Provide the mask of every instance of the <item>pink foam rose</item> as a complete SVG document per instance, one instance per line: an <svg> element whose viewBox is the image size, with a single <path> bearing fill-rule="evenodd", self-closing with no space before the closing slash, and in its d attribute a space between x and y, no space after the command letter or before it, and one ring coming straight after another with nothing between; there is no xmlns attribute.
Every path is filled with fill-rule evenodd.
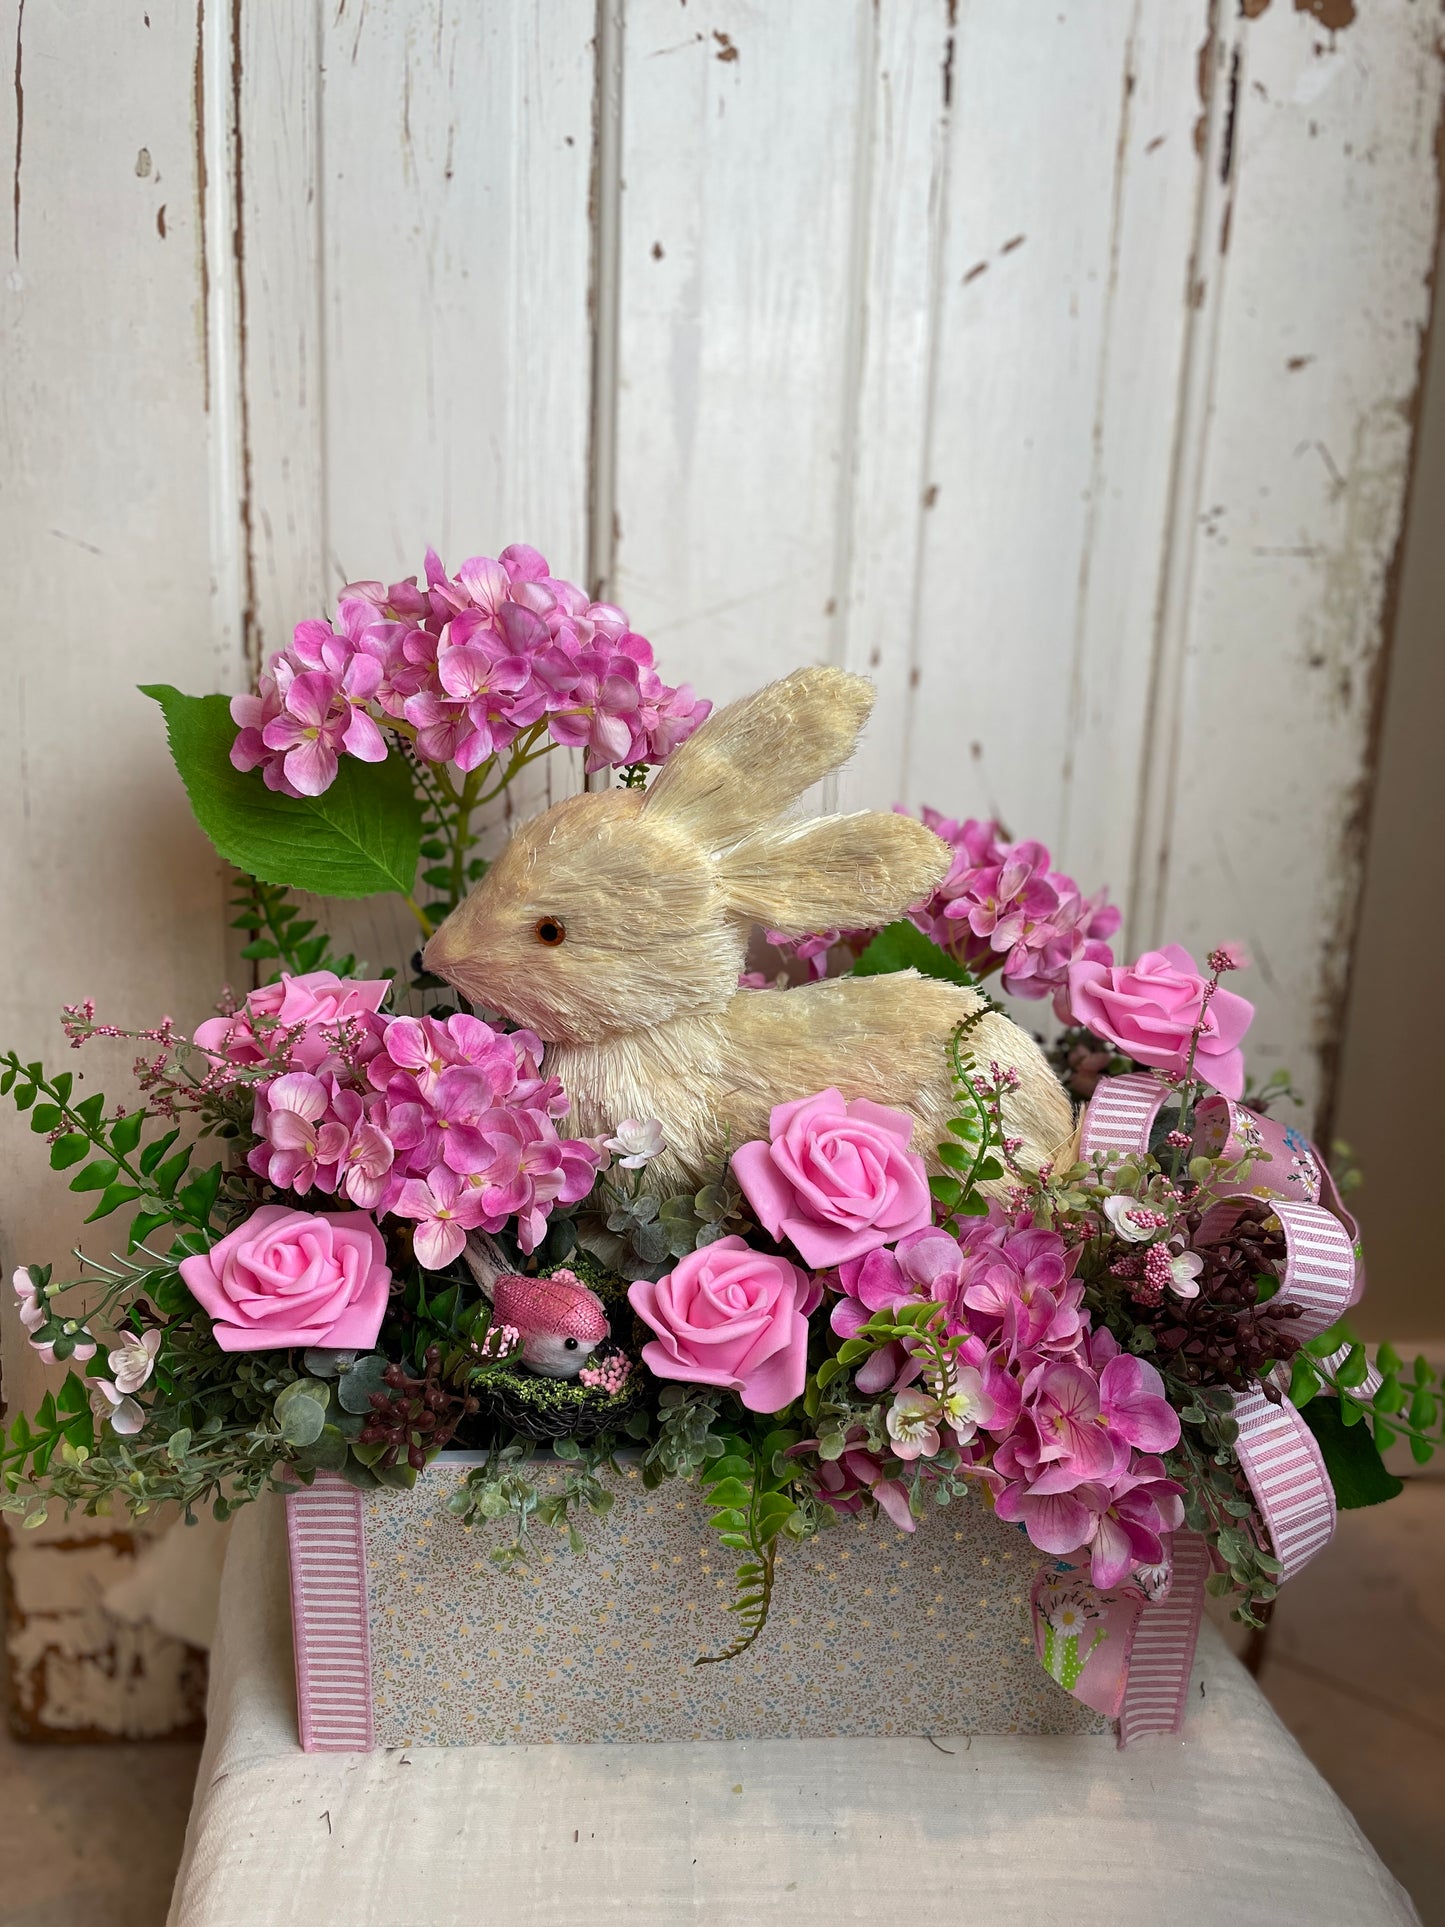
<svg viewBox="0 0 1445 1927"><path fill-rule="evenodd" d="M184 1282L214 1322L214 1335L222 1351L265 1351L295 1346L369 1349L376 1340L386 1308L391 1278L383 1240L371 1218L360 1212L309 1213L279 1205L266 1205L205 1253L184 1259L179 1267Z"/></svg>
<svg viewBox="0 0 1445 1927"><path fill-rule="evenodd" d="M1192 1032L1203 1022L1194 1060L1197 1076L1227 1097L1240 1098L1244 1086L1244 1061L1240 1043L1255 1011L1249 1000L1216 986L1206 1005L1207 979L1200 973L1190 953L1175 943L1143 954L1132 966L1113 966L1087 960L1072 965L1069 974L1069 996L1075 1020L1116 1045L1140 1063L1181 1077L1187 1068Z"/></svg>
<svg viewBox="0 0 1445 1927"><path fill-rule="evenodd" d="M672 1272L655 1282L635 1281L627 1293L634 1310L659 1336L643 1347L642 1359L658 1378L723 1386L736 1392L748 1410L776 1413L802 1394L806 1370L808 1316L822 1297L819 1285L785 1258L752 1250L741 1237L727 1236L683 1257Z"/></svg>
<svg viewBox="0 0 1445 1927"><path fill-rule="evenodd" d="M303 1027L287 1053L285 1068L315 1072L325 1063L328 1069L341 1067L336 1054L338 1027L352 1021L369 1032L379 1032L379 1026L367 1023L379 1010L392 986L388 980L344 979L324 969L298 976L283 974L278 982L252 991L236 1013L203 1021L193 1036L196 1047L215 1059L245 1066L258 1066L271 1062L275 1047L267 1048L276 1027ZM252 1019L270 1019L257 1032Z"/></svg>
<svg viewBox="0 0 1445 1927"><path fill-rule="evenodd" d="M821 1270L855 1258L932 1223L932 1205L923 1160L909 1149L913 1126L907 1115L861 1098L846 1103L837 1089L830 1088L810 1097L774 1107L770 1117L770 1144L758 1140L741 1146L732 1159L733 1173L764 1226L774 1238L790 1240L808 1265Z"/></svg>

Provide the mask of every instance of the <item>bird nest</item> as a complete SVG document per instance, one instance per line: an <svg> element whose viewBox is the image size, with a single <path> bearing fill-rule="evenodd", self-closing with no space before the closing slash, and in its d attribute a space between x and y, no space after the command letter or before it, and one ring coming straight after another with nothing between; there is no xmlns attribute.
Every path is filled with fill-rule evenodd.
<svg viewBox="0 0 1445 1927"><path fill-rule="evenodd" d="M518 1361L490 1367L474 1388L487 1418L535 1441L571 1437L584 1441L620 1429L647 1398L647 1377L637 1360L636 1348L618 1341L619 1333L632 1338L636 1322L627 1298L627 1281L604 1267L593 1255L579 1249L564 1261L543 1267L540 1276L565 1268L599 1296L614 1330L589 1362L594 1366L620 1354L629 1358L633 1366L627 1382L616 1392L582 1384L579 1379L555 1380L534 1373Z"/></svg>

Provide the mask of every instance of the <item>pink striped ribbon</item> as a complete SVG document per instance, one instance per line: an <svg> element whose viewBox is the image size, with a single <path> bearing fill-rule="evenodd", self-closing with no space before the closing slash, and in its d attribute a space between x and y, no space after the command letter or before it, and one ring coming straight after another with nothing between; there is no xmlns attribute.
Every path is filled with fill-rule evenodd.
<svg viewBox="0 0 1445 1927"><path fill-rule="evenodd" d="M1216 1148L1238 1156L1251 1142L1269 1153L1255 1185L1207 1211L1198 1234L1202 1241L1226 1235L1247 1202L1267 1196L1285 1234L1286 1260L1279 1298L1302 1309L1295 1328L1303 1342L1330 1328L1358 1298L1362 1285L1355 1225L1312 1146L1227 1100L1208 1100L1208 1124ZM1284 1579L1288 1579L1329 1542L1337 1520L1333 1490L1313 1435L1297 1410L1287 1402L1273 1403L1257 1388L1235 1396L1234 1414L1240 1430L1236 1450ZM1177 1731L1183 1716L1208 1567L1207 1547L1197 1534L1178 1532L1173 1543L1174 1579L1168 1596L1145 1607L1135 1634L1120 1724L1121 1746L1147 1732ZM1143 1153L1167 1090L1156 1078L1138 1073L1101 1080L1086 1112L1080 1143L1083 1156ZM1373 1370L1355 1396L1369 1396L1379 1379Z"/></svg>
<svg viewBox="0 0 1445 1927"><path fill-rule="evenodd" d="M1173 1578L1168 1595L1145 1606L1134 1633L1124 1697L1119 1716L1118 1744L1122 1748L1145 1734L1179 1731L1184 1715L1202 1611L1204 1582L1209 1566L1208 1551L1201 1535L1181 1530L1173 1535Z"/></svg>
<svg viewBox="0 0 1445 1927"><path fill-rule="evenodd" d="M1086 1108L1080 1146L1083 1157L1112 1152L1123 1154L1147 1152L1151 1128L1169 1090L1149 1074L1133 1073L1121 1076L1101 1078Z"/></svg>
<svg viewBox="0 0 1445 1927"><path fill-rule="evenodd" d="M370 1751L373 1745L373 1730L367 1576L361 1493L332 1473L318 1472L311 1486L298 1486L287 1494L286 1507L299 1724L302 1748L307 1751Z"/></svg>
<svg viewBox="0 0 1445 1927"><path fill-rule="evenodd" d="M1315 1439L1299 1412L1287 1401L1276 1406L1257 1389L1235 1395L1234 1416L1240 1428L1236 1451L1268 1531L1273 1551L1282 1564L1281 1582L1293 1577L1332 1537L1337 1519L1333 1490Z"/></svg>
<svg viewBox="0 0 1445 1927"><path fill-rule="evenodd" d="M1283 1228L1286 1248L1285 1270L1278 1295L1281 1301L1299 1306L1301 1313L1292 1330L1303 1344L1335 1324L1352 1302L1356 1268L1350 1235L1330 1212L1315 1204L1271 1198L1267 1202ZM1197 1244L1210 1244L1226 1236L1246 1205L1260 1201L1257 1191L1225 1199L1205 1213L1196 1235Z"/></svg>

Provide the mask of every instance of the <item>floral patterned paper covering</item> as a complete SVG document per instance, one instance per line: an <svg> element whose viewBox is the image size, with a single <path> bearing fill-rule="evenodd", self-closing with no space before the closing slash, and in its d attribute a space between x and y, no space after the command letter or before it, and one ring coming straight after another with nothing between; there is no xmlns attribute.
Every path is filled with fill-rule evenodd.
<svg viewBox="0 0 1445 1927"><path fill-rule="evenodd" d="M909 1538L880 1517L849 1518L795 1555L807 1578L778 1604L768 1638L725 1666L695 1666L727 1633L732 1571L726 1553L711 1545L696 1490L673 1484L648 1493L631 1465L611 1515L588 1532L592 1550L582 1559L543 1539L538 1560L519 1574L498 1573L488 1556L497 1534L461 1526L446 1507L472 1458L448 1453L410 1493L369 1494L364 1503L376 1745L442 1746L499 1743L1021 1733L1110 1733L1111 1724L1060 1689L1036 1663L1028 1591L1037 1560L1023 1533L994 1518L981 1501L950 1505Z"/></svg>

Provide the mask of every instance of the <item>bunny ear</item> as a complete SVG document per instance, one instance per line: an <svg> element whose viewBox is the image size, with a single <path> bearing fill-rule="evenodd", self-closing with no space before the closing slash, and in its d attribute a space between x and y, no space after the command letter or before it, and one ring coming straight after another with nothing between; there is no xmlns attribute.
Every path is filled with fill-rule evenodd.
<svg viewBox="0 0 1445 1927"><path fill-rule="evenodd" d="M901 814L864 812L766 829L744 840L720 859L717 878L733 914L792 937L824 930L867 928L893 920L931 893L947 872L953 855L948 846L921 823Z"/></svg>
<svg viewBox="0 0 1445 1927"><path fill-rule="evenodd" d="M671 755L646 795L646 815L674 822L706 850L719 853L770 822L814 783L846 760L871 709L874 691L865 679L834 668L816 667L798 671L715 713Z"/></svg>

